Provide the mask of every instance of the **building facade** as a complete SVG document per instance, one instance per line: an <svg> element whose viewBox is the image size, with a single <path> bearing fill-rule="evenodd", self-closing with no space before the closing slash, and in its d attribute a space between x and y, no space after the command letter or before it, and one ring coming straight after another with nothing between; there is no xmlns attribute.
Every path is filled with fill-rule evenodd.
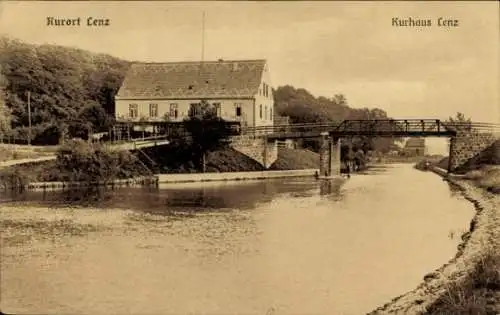
<svg viewBox="0 0 500 315"><path fill-rule="evenodd" d="M405 156L423 156L427 155L427 151L424 138L409 138L406 143L404 149L403 147L403 152Z"/></svg>
<svg viewBox="0 0 500 315"><path fill-rule="evenodd" d="M274 109L274 102L270 74L266 60L236 60L230 61L218 60L220 61L200 62L146 63L135 63L130 66L123 83L115 97L115 114L117 122L132 122L137 121L157 122L161 121L182 122L203 101L213 106L219 116L228 122L235 122L245 127L269 126L273 125Z"/></svg>

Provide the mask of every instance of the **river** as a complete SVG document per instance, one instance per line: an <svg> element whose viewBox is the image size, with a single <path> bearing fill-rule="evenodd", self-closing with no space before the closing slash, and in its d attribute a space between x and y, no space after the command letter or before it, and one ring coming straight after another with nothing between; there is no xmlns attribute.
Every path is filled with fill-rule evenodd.
<svg viewBox="0 0 500 315"><path fill-rule="evenodd" d="M2 247L1 258L1 310L8 313L51 314L363 314L416 287L426 274L441 266L454 256L462 233L466 231L475 212L473 206L436 174L414 170L411 165L399 164L373 170L364 175L355 175L341 185L304 178L218 183L169 184L157 188L125 188L88 195L32 192L15 196L3 196L0 214Z"/></svg>

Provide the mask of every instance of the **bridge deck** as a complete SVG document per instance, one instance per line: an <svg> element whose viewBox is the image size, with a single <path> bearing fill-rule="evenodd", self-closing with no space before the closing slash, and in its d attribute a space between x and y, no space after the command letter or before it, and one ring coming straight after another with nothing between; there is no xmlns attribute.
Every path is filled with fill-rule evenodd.
<svg viewBox="0 0 500 315"><path fill-rule="evenodd" d="M127 151L145 148L163 145L167 145L171 142L164 138L163 139L151 140L135 140L123 142L113 143L108 144L107 146L111 149L115 151Z"/></svg>
<svg viewBox="0 0 500 315"><path fill-rule="evenodd" d="M380 137L451 137L456 135L460 131L469 131L473 130L478 131L492 130L498 128L498 125L485 123L444 123L439 120L400 120L387 119L383 120L346 120L338 122L282 125L242 128L241 134L265 137L272 139L312 138L321 136L325 132L334 137L357 136Z"/></svg>
<svg viewBox="0 0 500 315"><path fill-rule="evenodd" d="M320 131L298 132L280 132L270 133L265 135L268 139L277 140L289 139L306 138L313 138L320 137L323 132L328 132L330 136L335 137L361 136L382 137L450 137L456 134L452 132L442 132L432 131L424 132L410 131L406 132L402 131L388 132L381 131L371 132L347 131L337 132L339 131L330 131L325 130L321 132Z"/></svg>

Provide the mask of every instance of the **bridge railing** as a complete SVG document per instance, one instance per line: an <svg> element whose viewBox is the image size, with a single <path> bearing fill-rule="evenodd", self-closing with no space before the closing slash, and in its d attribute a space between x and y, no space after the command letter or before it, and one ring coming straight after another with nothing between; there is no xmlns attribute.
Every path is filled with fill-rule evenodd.
<svg viewBox="0 0 500 315"><path fill-rule="evenodd" d="M440 120L435 120L429 119L425 120L403 119L405 120L386 119L381 120L346 120L335 129L332 132L355 134L357 133L366 135L389 134L399 135L407 133L428 133L432 132L437 133L453 132L445 126Z"/></svg>
<svg viewBox="0 0 500 315"><path fill-rule="evenodd" d="M115 145L131 143L145 142L157 140L168 140L169 136L167 135L158 135L154 136L144 137L125 139L115 140L111 139L111 140L104 142L113 145Z"/></svg>
<svg viewBox="0 0 500 315"><path fill-rule="evenodd" d="M247 127L235 126L236 129L231 131L230 134L246 137L260 137L267 136L286 137L287 135L294 136L317 136L322 132L328 132L332 134L346 135L385 136L400 136L420 134L423 135L432 135L451 136L460 131L471 132L469 131L500 133L500 124L477 122L454 122L452 123L434 119L426 119L422 120L414 119L381 119L379 120L354 120L334 121L318 123L286 124L267 126ZM141 138L124 139L117 141L109 141L108 143L115 144L135 142L137 143L155 140L168 140L172 137L181 137L188 138L190 134L181 134L175 135L159 135Z"/></svg>
<svg viewBox="0 0 500 315"><path fill-rule="evenodd" d="M268 126L247 127L241 128L241 134L244 135L257 135L255 136L270 134L280 133L313 132L317 130L327 130L337 126L342 122L337 122L315 123L293 124L287 124Z"/></svg>
<svg viewBox="0 0 500 315"><path fill-rule="evenodd" d="M422 120L412 119L404 119L400 120L392 119L383 119L379 120L349 120L320 123L295 124L266 126L241 128L241 134L251 136L259 136L275 134L289 134L298 133L302 134L313 133L319 133L325 131L332 133L336 133L350 135L388 135L403 136L406 134L418 134L427 135L431 134L438 135L452 135L459 131L497 132L500 132L500 124L477 122L456 122L452 123L446 122L437 119L426 119Z"/></svg>

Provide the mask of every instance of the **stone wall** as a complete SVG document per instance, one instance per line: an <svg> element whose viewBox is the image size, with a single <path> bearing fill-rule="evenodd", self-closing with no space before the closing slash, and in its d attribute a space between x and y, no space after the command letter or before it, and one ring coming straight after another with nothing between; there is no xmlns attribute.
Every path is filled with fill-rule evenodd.
<svg viewBox="0 0 500 315"><path fill-rule="evenodd" d="M294 140L292 139L288 139L279 141L278 139L277 143L278 147L280 147L290 149L296 149L297 146Z"/></svg>
<svg viewBox="0 0 500 315"><path fill-rule="evenodd" d="M319 152L320 156L319 169L320 167L320 176L329 176L329 171L330 145L329 137L323 136L322 137L320 144Z"/></svg>
<svg viewBox="0 0 500 315"><path fill-rule="evenodd" d="M475 132L471 133L458 133L450 142L450 160L449 171L452 172L458 173L464 170L471 169L474 165L478 165L485 162L496 160L500 160L500 142L498 136L491 133L480 133Z"/></svg>
<svg viewBox="0 0 500 315"><path fill-rule="evenodd" d="M318 169L303 169L301 170L291 170L269 171L234 172L208 173L173 174L157 174L159 184L176 183L201 182L218 181L241 180L261 179L274 178L297 177L305 176L310 177L314 176Z"/></svg>
<svg viewBox="0 0 500 315"><path fill-rule="evenodd" d="M331 175L334 176L340 176L341 172L341 139L336 139L332 138L331 140L330 155L330 159Z"/></svg>
<svg viewBox="0 0 500 315"><path fill-rule="evenodd" d="M257 138L242 136L232 137L230 146L239 152L251 158L256 161L262 165L267 169L277 160L278 156L278 150L277 141L269 142L264 138Z"/></svg>
<svg viewBox="0 0 500 315"><path fill-rule="evenodd" d="M320 176L339 176L340 174L341 163L340 152L340 139L334 139L328 136L322 136L320 147Z"/></svg>

